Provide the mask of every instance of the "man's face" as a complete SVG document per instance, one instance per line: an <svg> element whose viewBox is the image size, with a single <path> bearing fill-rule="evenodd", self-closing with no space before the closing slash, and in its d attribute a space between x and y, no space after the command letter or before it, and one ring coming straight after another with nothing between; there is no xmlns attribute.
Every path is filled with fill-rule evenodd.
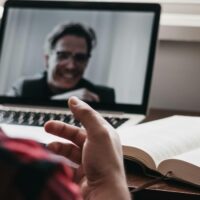
<svg viewBox="0 0 200 200"><path fill-rule="evenodd" d="M79 81L82 77L88 62L88 52L86 40L84 38L72 35L66 35L58 40L56 44L54 49L52 51L47 57L47 70L48 74L47 77L47 81L50 86L51 87L55 89L69 89L75 86Z"/></svg>

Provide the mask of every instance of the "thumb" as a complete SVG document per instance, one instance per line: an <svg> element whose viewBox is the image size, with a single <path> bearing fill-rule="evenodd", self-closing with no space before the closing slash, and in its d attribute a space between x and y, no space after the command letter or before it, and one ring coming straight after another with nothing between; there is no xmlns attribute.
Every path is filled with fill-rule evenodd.
<svg viewBox="0 0 200 200"><path fill-rule="evenodd" d="M87 104L76 97L71 97L68 102L70 110L71 110L74 115L75 118L80 121L88 133L88 137L92 137L91 136L96 134L97 135L100 131L101 133L103 128L110 127L110 124L97 112L93 109Z"/></svg>

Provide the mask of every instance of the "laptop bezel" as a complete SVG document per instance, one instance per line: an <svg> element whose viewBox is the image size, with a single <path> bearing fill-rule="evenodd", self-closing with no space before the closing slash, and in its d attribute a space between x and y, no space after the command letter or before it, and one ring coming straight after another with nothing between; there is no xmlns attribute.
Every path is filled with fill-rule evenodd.
<svg viewBox="0 0 200 200"><path fill-rule="evenodd" d="M143 96L141 105L124 104L114 103L116 104L98 103L89 103L93 108L97 109L101 109L111 111L116 111L130 113L146 114L150 92L150 87L152 78L153 68L156 46L158 32L160 13L160 9L161 9L159 4L151 3L135 3L103 2L99 2L67 1L17 1L8 1L5 3L3 16L2 18L0 32L0 56L2 47L8 9L11 8L27 8L58 9L62 9L97 10L132 11L132 10L136 11L153 12L155 13L154 22L152 28L151 38L150 45L150 49L148 57L148 63L146 75L145 80ZM48 101L40 99L27 98L11 97L0 96L0 104L31 105L47 106L62 107L67 107L66 101L55 101L50 100Z"/></svg>

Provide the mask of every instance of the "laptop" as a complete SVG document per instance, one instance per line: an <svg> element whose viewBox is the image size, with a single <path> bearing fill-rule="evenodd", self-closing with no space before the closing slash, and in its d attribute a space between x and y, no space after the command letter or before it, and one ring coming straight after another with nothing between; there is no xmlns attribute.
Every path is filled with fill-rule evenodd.
<svg viewBox="0 0 200 200"><path fill-rule="evenodd" d="M26 138L38 140L39 142L48 143L55 140L63 141L62 139L44 132L43 126L46 121L53 119L80 126L80 123L74 119L67 107L67 100L71 95L75 95L81 98L88 93L91 99L83 99L95 109L99 111L106 120L117 130L119 134L123 134L123 129L139 123L144 119L147 113L156 44L159 24L160 8L158 4L138 3L92 2L25 1L6 1L4 11L1 23L0 36L0 126L9 136ZM84 69L78 74L83 76L79 78L76 72L71 73L64 76L64 70L60 75L68 80L73 85L76 81L79 85L80 80L85 83L81 86L72 86L73 89L67 89L63 88L59 90L51 81L50 71L51 61L60 65L63 63L84 64ZM51 43L52 50L50 50L44 45L50 40L52 31L61 24L68 24L85 26L96 40L90 43L90 53L89 50L89 44L85 39L78 35L69 34L65 38L66 43L62 43L63 40L59 38L54 41L54 47ZM75 38L75 43L82 44L80 52L60 51L59 48L67 45ZM45 85L45 90L42 91L43 86L34 85L34 83L42 80ZM26 94L22 92L27 82L32 86L26 90ZM62 61L58 64L58 59L66 59ZM55 52L56 57L52 58Z"/></svg>

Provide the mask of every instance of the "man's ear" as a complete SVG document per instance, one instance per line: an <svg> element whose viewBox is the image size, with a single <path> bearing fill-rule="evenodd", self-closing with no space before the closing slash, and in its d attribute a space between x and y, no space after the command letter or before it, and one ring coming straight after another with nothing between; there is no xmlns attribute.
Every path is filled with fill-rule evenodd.
<svg viewBox="0 0 200 200"><path fill-rule="evenodd" d="M45 54L44 59L45 57L45 64L46 68L48 68L49 56L50 55Z"/></svg>

